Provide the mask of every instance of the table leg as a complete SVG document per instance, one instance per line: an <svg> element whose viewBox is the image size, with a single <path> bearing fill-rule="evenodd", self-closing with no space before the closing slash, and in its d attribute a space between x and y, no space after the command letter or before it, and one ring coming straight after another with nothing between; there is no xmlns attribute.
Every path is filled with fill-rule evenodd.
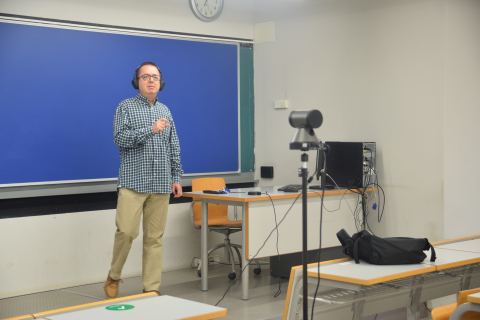
<svg viewBox="0 0 480 320"><path fill-rule="evenodd" d="M360 290L355 293L355 300L352 305L352 311L353 315L352 319L357 320L363 319L362 318L365 302L365 293L361 290Z"/></svg>
<svg viewBox="0 0 480 320"><path fill-rule="evenodd" d="M202 213L201 220L201 291L208 291L208 238L207 240L208 232L208 205L206 201L201 201L201 215Z"/></svg>
<svg viewBox="0 0 480 320"><path fill-rule="evenodd" d="M246 225L247 223L246 218L247 220L246 213L246 204L242 204L242 260L242 299L244 300L248 300L249 277L249 262L246 255L247 241Z"/></svg>
<svg viewBox="0 0 480 320"><path fill-rule="evenodd" d="M420 300L424 281L424 276L414 276L411 282L410 297L410 304L407 308L407 320L417 320L422 318L422 314L424 307Z"/></svg>
<svg viewBox="0 0 480 320"><path fill-rule="evenodd" d="M461 286L461 290L465 290L470 289L472 273L473 271L472 266L468 266L465 270L464 274L462 275Z"/></svg>
<svg viewBox="0 0 480 320"><path fill-rule="evenodd" d="M292 288L290 297L286 296L286 300L289 305L287 313L284 317L288 320L293 320L299 318L298 312L302 310L302 299L300 299L300 295L302 292L302 286L303 284L302 279L303 269L297 269L294 274L294 278L292 282Z"/></svg>

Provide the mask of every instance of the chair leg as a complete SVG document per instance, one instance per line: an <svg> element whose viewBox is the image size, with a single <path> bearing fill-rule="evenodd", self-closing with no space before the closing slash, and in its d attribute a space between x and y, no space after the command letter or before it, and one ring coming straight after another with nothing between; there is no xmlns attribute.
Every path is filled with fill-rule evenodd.
<svg viewBox="0 0 480 320"><path fill-rule="evenodd" d="M226 246L230 260L231 266L231 271L228 275L228 277L230 280L234 280L236 278L235 267L235 260L233 251L228 238L225 242Z"/></svg>
<svg viewBox="0 0 480 320"><path fill-rule="evenodd" d="M233 252L230 246L228 249L230 260L231 268L232 272L235 272L235 261Z"/></svg>
<svg viewBox="0 0 480 320"><path fill-rule="evenodd" d="M224 240L224 243L216 246L208 251L207 256L209 257L216 250L224 247L224 253L226 262L231 265L231 271L228 275L228 278L232 280L236 279L235 266L235 255L233 251L235 250L236 254L237 254L239 263L242 269L242 259L240 251L241 246L236 244L232 244L230 241L228 234L227 234ZM197 268L197 272L198 276L201 276L201 262Z"/></svg>
<svg viewBox="0 0 480 320"><path fill-rule="evenodd" d="M239 258L240 264L240 269L242 270L243 268L241 262L242 261L240 252L241 246L236 244L231 244L231 245L236 251ZM255 275L259 275L261 272L261 267L259 262L256 259L251 262L253 263L254 261L256 266L253 270L253 271Z"/></svg>
<svg viewBox="0 0 480 320"><path fill-rule="evenodd" d="M218 249L223 248L221 247L225 247L225 244L220 244L218 245L213 248L209 250L208 249L207 257L210 257L211 253ZM197 275L200 276L201 276L201 264L200 262L197 268Z"/></svg>
<svg viewBox="0 0 480 320"><path fill-rule="evenodd" d="M225 249L227 256L226 258L227 262L228 263L232 265L232 272L234 272L234 268L235 262L234 256L232 250L232 246L228 237L227 236L224 240Z"/></svg>
<svg viewBox="0 0 480 320"><path fill-rule="evenodd" d="M201 264L200 262L197 268L197 276L200 277L201 277Z"/></svg>
<svg viewBox="0 0 480 320"><path fill-rule="evenodd" d="M236 251L238 258L240 266L240 269L242 269L242 259L241 254L239 248L241 248L241 246L234 244L232 244L231 247Z"/></svg>
<svg viewBox="0 0 480 320"><path fill-rule="evenodd" d="M226 263L230 263L231 262L230 255L228 251L228 246L226 240L223 241L225 242L224 249L224 253L225 261Z"/></svg>
<svg viewBox="0 0 480 320"><path fill-rule="evenodd" d="M208 251L208 256L210 256L210 254L216 250L221 248L225 246L225 244L220 244L218 245L213 248L209 250Z"/></svg>

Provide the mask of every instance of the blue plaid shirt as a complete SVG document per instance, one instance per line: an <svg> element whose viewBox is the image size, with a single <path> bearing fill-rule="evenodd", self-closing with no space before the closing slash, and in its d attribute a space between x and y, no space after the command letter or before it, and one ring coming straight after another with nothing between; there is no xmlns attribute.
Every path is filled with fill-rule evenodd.
<svg viewBox="0 0 480 320"><path fill-rule="evenodd" d="M152 107L144 96L139 95L122 101L117 108L114 121L114 142L119 148L121 160L120 167L118 186L134 190L143 193L172 193L172 183L179 183L183 172L180 161L180 145L175 126L170 110L163 104L157 101ZM167 118L171 125L155 135L152 131L152 126L159 118Z"/></svg>

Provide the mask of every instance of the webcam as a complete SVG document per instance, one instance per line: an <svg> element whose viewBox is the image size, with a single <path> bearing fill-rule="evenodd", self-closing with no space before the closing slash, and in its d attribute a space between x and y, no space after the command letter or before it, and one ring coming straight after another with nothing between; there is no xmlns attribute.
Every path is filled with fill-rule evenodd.
<svg viewBox="0 0 480 320"><path fill-rule="evenodd" d="M290 149L295 150L299 150L306 151L314 149L318 149L320 146L320 142L315 134L314 129L320 127L323 121L323 117L321 111L314 109L309 111L292 111L289 117L289 122L291 126L298 129L298 130L293 139L290 143Z"/></svg>
<svg viewBox="0 0 480 320"><path fill-rule="evenodd" d="M292 111L289 117L289 122L292 127L300 129L302 128L309 129L314 129L320 127L323 121L323 117L320 111L315 109L308 111Z"/></svg>

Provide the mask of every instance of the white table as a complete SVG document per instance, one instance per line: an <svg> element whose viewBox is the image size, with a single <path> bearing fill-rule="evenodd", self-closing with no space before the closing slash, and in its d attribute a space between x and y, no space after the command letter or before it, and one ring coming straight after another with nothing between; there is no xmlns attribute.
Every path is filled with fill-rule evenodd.
<svg viewBox="0 0 480 320"><path fill-rule="evenodd" d="M154 296L117 302L107 302L98 306L57 314L43 316L43 319L52 320L107 320L111 319L120 320L152 320L163 319L167 320L180 319L199 319L213 319L226 316L227 309L175 297L164 295L162 296Z"/></svg>
<svg viewBox="0 0 480 320"><path fill-rule="evenodd" d="M323 279L346 283L354 285L367 286L413 276L435 271L435 266L427 264L391 265L373 265L360 261L358 265L352 260L323 266L320 269L320 277ZM317 268L315 266L308 268L308 275L314 278L318 276Z"/></svg>
<svg viewBox="0 0 480 320"><path fill-rule="evenodd" d="M430 256L429 254L423 263L435 266L437 271L439 271L476 263L480 263L480 252L473 252L456 250L448 249L442 246L435 248L437 256L436 262L429 262Z"/></svg>
<svg viewBox="0 0 480 320"><path fill-rule="evenodd" d="M272 201L275 207L277 218L279 237L279 254L284 254L302 251L302 204L301 193L289 193L278 191L278 187L266 187L264 188L252 188L234 189L228 194L208 194L201 192L186 192L183 196L192 197L194 201L201 201L202 205L201 234L201 290L208 291L208 241L207 237L208 231L208 203L224 204L241 208L242 226L242 299L248 299L248 276L249 268L248 264L251 259L277 255L275 231L276 227ZM354 207L357 201L355 194L347 190L327 190L324 204L331 212L324 210L322 244L322 248L340 245L335 235L338 230L344 228L350 232L355 232L355 223L348 206ZM318 249L321 191L308 191L308 250ZM261 191L262 195L247 195L248 191ZM341 199L350 203L342 203L341 208L335 211ZM290 212L286 214L290 207ZM281 222L284 216L285 220Z"/></svg>
<svg viewBox="0 0 480 320"><path fill-rule="evenodd" d="M378 266L361 262L357 264L351 260L336 261L321 264L319 273L317 269L317 264L310 264L308 270L309 283L316 284L319 278L320 286L333 288L332 293L319 295L317 303L321 306L322 317L337 319L350 318L359 319L363 316L387 311L402 307L407 308L407 319L420 319L426 315L427 311L423 306L425 301L455 293L463 289L479 286L480 280L480 253L448 249L441 246L436 248L437 260L431 263L429 255L422 264L410 265ZM302 271L300 266L293 268L286 299L283 319L294 319L298 309L298 298L300 300ZM462 249L466 248L471 244L467 243Z"/></svg>
<svg viewBox="0 0 480 320"><path fill-rule="evenodd" d="M480 239L473 239L475 240L470 240L453 243L446 244L438 246L438 248L448 249L461 251L474 252L480 253Z"/></svg>

